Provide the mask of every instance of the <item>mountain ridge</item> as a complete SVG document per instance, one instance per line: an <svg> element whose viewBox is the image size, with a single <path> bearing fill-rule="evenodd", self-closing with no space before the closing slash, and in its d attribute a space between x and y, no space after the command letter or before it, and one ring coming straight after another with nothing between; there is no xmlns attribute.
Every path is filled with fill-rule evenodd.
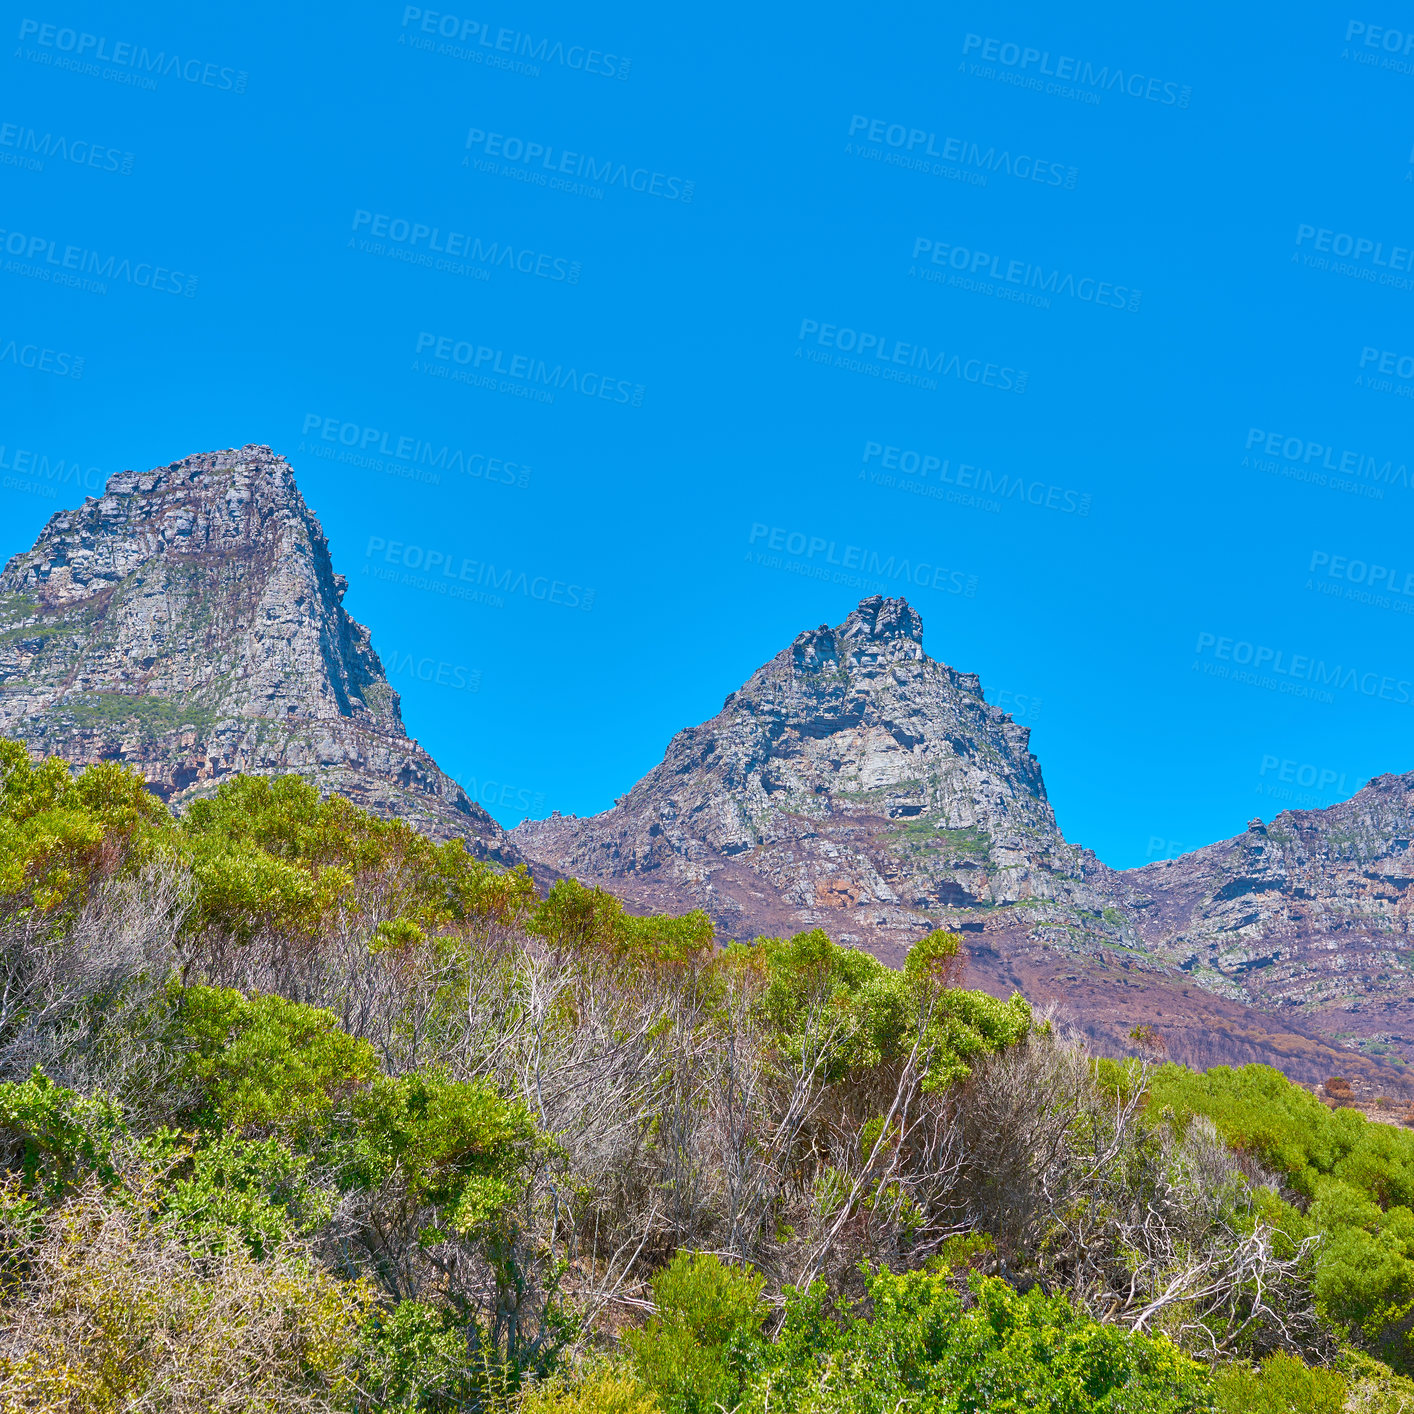
<svg viewBox="0 0 1414 1414"><path fill-rule="evenodd" d="M1114 870L1060 831L1026 727L986 699L979 678L927 656L921 616L905 599L866 598L837 625L804 630L727 696L718 714L673 736L661 760L608 810L585 818L557 814L504 831L410 737L368 630L349 617L323 532L282 456L254 443L111 478L102 495L50 518L31 550L13 556L0 574L0 728L39 754L128 761L176 809L235 774L290 772L503 865L526 864L542 883L565 874L616 893L636 910L706 910L724 938L780 935L818 927L897 966L916 938L939 926L963 935L972 982L1003 997L1016 988L1086 1034L1099 1051L1126 1054L1135 1025L1158 1026L1173 1058L1196 1066L1265 1059L1308 1083L1342 1070L1393 1091L1407 1088L1399 1065L1414 1058L1410 916L1414 911L1414 774L1379 776L1350 800L1322 811L1286 811L1232 839L1137 870Z"/></svg>

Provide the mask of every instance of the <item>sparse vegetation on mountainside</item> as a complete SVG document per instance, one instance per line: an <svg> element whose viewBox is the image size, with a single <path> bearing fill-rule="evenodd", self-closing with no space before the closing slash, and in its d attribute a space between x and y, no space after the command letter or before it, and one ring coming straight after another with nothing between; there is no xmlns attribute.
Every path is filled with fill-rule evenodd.
<svg viewBox="0 0 1414 1414"><path fill-rule="evenodd" d="M1414 1410L1414 1135L1335 1109L1261 1066L1196 1074L1157 1062L1158 1036L1135 1038L1148 1060L1098 1062L1014 997L1006 1003L961 986L956 937L929 934L897 972L816 932L719 949L705 915L633 917L611 896L564 880L542 898L523 871L503 872L288 777L238 777L177 820L123 767L32 763L21 746L0 742L0 1408L32 1411L489 1410L534 1414L677 1414L924 1410L1167 1411Z"/></svg>

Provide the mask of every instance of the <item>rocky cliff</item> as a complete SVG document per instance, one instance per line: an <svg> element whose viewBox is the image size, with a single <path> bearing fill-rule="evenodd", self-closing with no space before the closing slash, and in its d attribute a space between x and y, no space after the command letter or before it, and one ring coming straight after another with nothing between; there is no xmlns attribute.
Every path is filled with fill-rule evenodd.
<svg viewBox="0 0 1414 1414"><path fill-rule="evenodd" d="M1398 1054L1414 1062L1414 853L1414 774L1379 776L1349 800L1322 810L1281 812L1267 825L1255 819L1242 836L1121 875L1127 908L1141 943L1207 987L1237 999L1302 1015L1323 1032L1372 1055Z"/></svg>
<svg viewBox="0 0 1414 1414"><path fill-rule="evenodd" d="M401 817L439 838L465 837L476 853L508 861L519 858L499 827L406 735L397 694L389 685L367 631L341 606L346 581L333 571L324 532L297 489L290 466L264 446L247 447L193 456L151 472L123 472L109 480L103 496L52 517L32 549L13 557L0 575L0 733L23 739L34 753L61 755L79 763L118 758L140 767L154 790L176 806L235 773L295 772L380 814Z"/></svg>
<svg viewBox="0 0 1414 1414"><path fill-rule="evenodd" d="M1394 927L1393 885L1367 867L1377 857L1395 869L1410 834L1405 805L1363 812L1361 864L1274 866L1271 843L1223 845L1166 866L1120 874L1062 837L1025 729L985 700L979 680L926 656L920 616L905 600L866 599L840 625L809 630L754 674L711 720L674 736L662 761L607 812L587 819L559 816L518 826L511 835L528 856L654 910L705 909L728 937L778 935L816 926L898 964L912 942L933 926L958 929L967 941L972 982L1004 995L1016 987L1112 1053L1129 1050L1128 1031L1140 1023L1157 1024L1175 1058L1197 1066L1265 1060L1308 1082L1342 1070L1400 1090L1403 1078L1382 1059L1381 1042L1360 1050L1302 993L1297 1001L1247 983L1268 930L1288 929L1291 985L1300 990L1308 958L1328 946L1302 925L1314 912L1293 890L1316 888L1331 929L1344 925L1358 893L1371 928ZM1371 961L1347 939L1345 953L1317 964L1329 976Z"/></svg>

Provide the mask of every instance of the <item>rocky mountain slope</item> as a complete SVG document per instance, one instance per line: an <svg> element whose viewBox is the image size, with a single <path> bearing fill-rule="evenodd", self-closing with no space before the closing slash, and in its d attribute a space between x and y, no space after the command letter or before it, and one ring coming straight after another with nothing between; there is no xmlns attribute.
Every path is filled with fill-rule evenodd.
<svg viewBox="0 0 1414 1414"><path fill-rule="evenodd" d="M575 875L639 882L705 909L731 937L750 937L789 918L791 927L820 926L886 956L903 954L929 911L1041 901L1103 908L1110 874L1091 854L1068 845L1058 830L1026 729L984 700L978 679L930 659L923 653L921 617L905 600L867 599L838 626L805 631L729 698L715 719L674 736L662 761L608 812L590 819L559 816L518 826L514 835L528 853Z"/></svg>
<svg viewBox="0 0 1414 1414"><path fill-rule="evenodd" d="M1211 989L1242 1000L1305 1015L1322 1032L1373 1055L1398 1054L1414 1062L1414 853L1414 774L1378 776L1350 800L1322 810L1283 811L1267 825L1256 819L1242 836L1122 875L1128 912L1141 943Z"/></svg>
<svg viewBox="0 0 1414 1414"><path fill-rule="evenodd" d="M724 937L748 938L818 927L894 963L930 927L956 928L967 939L971 982L1003 995L1016 987L1111 1052L1125 1052L1133 1025L1157 1024L1175 1058L1196 1065L1263 1059L1308 1082L1341 1072L1392 1092L1406 1088L1394 1060L1414 1061L1414 955L1410 942L1414 775L1379 777L1349 802L1324 811L1286 812L1232 840L1136 871L1115 872L1060 834L1026 730L985 700L979 679L927 657L920 615L903 600L867 599L839 625L808 630L758 671L709 722L677 734L660 763L604 815L526 822L508 836L409 737L369 635L341 606L344 584L288 464L265 447L247 446L112 478L102 497L53 517L34 546L0 572L0 732L80 763L115 757L140 766L154 790L178 807L235 772L299 772L321 787L505 863L528 862L543 883L559 871L611 889L642 910L706 909Z"/></svg>
<svg viewBox="0 0 1414 1414"><path fill-rule="evenodd" d="M1002 995L1014 987L1055 1007L1106 1051L1123 1051L1135 1024L1157 1024L1175 1058L1197 1065L1265 1060L1308 1082L1342 1070L1400 1089L1403 1079L1380 1058L1403 1045L1371 1038L1338 1000L1339 1017L1313 999L1314 977L1333 1000L1339 974L1360 991L1368 967L1397 993L1400 976L1383 965L1403 919L1391 879L1410 833L1400 806L1361 811L1361 855L1330 858L1320 822L1307 826L1306 855L1277 864L1269 831L1255 843L1232 842L1166 865L1122 874L1063 839L1025 729L985 700L979 680L926 656L920 616L904 600L867 599L838 626L805 631L729 698L714 719L674 736L662 761L607 812L587 819L558 816L518 826L512 836L528 856L652 909L704 908L726 936L744 938L818 927L894 963L931 926L955 927L967 938L972 981ZM1328 942L1355 912L1368 922L1362 941ZM1290 960L1286 969L1262 962L1280 932ZM1378 856L1390 865L1377 879L1365 865Z"/></svg>
<svg viewBox="0 0 1414 1414"><path fill-rule="evenodd" d="M151 472L123 472L110 479L103 495L52 517L32 549L13 557L0 575L0 733L24 740L34 753L62 755L78 763L117 758L141 767L153 790L177 806L232 774L293 771L374 811L403 818L439 838L465 837L476 852L510 862L519 858L500 828L405 732L397 693L389 686L368 632L342 608L345 580L333 571L323 530L298 491L290 465L265 446L248 446L190 457Z"/></svg>

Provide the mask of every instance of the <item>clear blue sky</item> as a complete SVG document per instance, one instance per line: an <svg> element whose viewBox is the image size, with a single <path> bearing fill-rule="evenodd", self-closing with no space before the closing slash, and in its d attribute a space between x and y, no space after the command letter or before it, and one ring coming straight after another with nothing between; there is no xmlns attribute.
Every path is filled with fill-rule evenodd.
<svg viewBox="0 0 1414 1414"><path fill-rule="evenodd" d="M1064 19L1050 6L710 8L531 6L499 0L454 12L388 4L223 7L23 4L8 14L0 137L4 553L19 549L81 489L52 475L59 460L102 476L236 443L265 442L288 455L402 697L409 730L509 825L526 813L602 810L799 629L840 619L874 582L916 603L931 655L972 672L1028 725L1063 829L1118 866L1227 836L1287 803L1331 803L1379 772L1413 768L1414 488L1414 43L1397 6L1104 6ZM400 582L431 565L446 594Z"/></svg>

